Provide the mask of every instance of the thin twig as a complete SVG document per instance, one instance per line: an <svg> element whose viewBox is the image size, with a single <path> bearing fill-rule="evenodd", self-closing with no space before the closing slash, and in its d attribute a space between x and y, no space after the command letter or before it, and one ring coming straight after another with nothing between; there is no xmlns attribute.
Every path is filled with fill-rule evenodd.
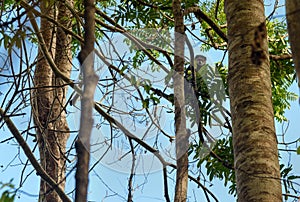
<svg viewBox="0 0 300 202"><path fill-rule="evenodd" d="M31 151L30 148L24 139L15 125L11 120L9 117L5 116L4 111L1 107L0 110L0 114L4 121L16 140L23 150L25 154L36 171L39 176L53 188L64 202L71 202L71 201L61 188L58 185L46 172L41 166L36 159L34 155Z"/></svg>
<svg viewBox="0 0 300 202"><path fill-rule="evenodd" d="M133 200L133 179L134 175L135 163L136 159L135 158L134 147L132 141L132 140L130 137L129 140L132 156L132 162L130 175L128 181L128 197L127 202L132 202Z"/></svg>

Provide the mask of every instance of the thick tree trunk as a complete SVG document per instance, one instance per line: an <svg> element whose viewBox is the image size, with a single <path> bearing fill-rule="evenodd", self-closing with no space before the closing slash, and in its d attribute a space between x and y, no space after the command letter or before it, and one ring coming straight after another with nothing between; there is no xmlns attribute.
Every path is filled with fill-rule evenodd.
<svg viewBox="0 0 300 202"><path fill-rule="evenodd" d="M57 175L57 180L60 184L61 188L64 189L65 183L65 179L66 159L65 154L67 141L69 137L69 129L68 124L66 118L65 107L66 103L67 87L64 83L62 79L58 78L54 75L53 76L52 85L56 86L55 87L53 93L53 108L52 112L53 127L55 132L54 134L55 142L53 150L55 149L55 154L59 157L57 167L58 172ZM70 74L72 66L71 62L72 60L71 40L72 40L71 36L66 34L62 29L63 28L58 27L56 31L56 46L55 63L60 71L66 76L70 78ZM71 6L73 5L73 0L65 0L64 3L60 2L58 4L58 13L57 20L61 25L70 30L72 29L71 12L64 4L65 2Z"/></svg>
<svg viewBox="0 0 300 202"><path fill-rule="evenodd" d="M33 104L32 109L37 130L37 139L39 148L41 165L48 174L57 182L56 172L55 174L56 160L54 154L52 156L51 147L51 142L48 142L47 137L52 136L53 128L52 123L49 117L51 113L51 109L53 101L53 97L51 85L52 85L52 81L53 73L47 61L44 57L42 52L39 48L38 55L38 61L35 69L34 76L34 84L37 89L33 93ZM54 26L50 22L43 18L41 18L40 26L40 30L45 42L53 57L56 43L55 44L56 39L53 35L54 31ZM52 190L45 181L41 180L39 201L54 201L59 200L58 196ZM54 18L54 6L45 1L41 1L40 8L42 13L48 13L48 16ZM47 172L50 170L52 172ZM47 88L44 86L48 86Z"/></svg>
<svg viewBox="0 0 300 202"><path fill-rule="evenodd" d="M33 103L32 110L34 117L35 124L37 128L37 139L39 147L41 165L45 170L57 183L64 190L65 178L65 159L64 154L66 149L66 143L69 136L69 129L66 120L65 112L63 108L65 104L67 88L62 86L63 82L55 76L48 62L39 48L38 55L38 61L35 69L34 78L34 84L37 89L33 91ZM70 75L71 65L71 51L70 46L71 42L71 38L64 33L60 28L57 28L45 18L41 18L40 26L40 30L47 47L53 58L58 68L68 76ZM67 28L71 28L71 24L70 21L71 15L62 4L58 3L58 17L52 1L41 1L40 4L41 13L47 13L48 16L57 20ZM47 202L54 201L59 202L61 200L57 193L53 191L53 188L48 185L45 181L41 180L39 201ZM71 4L71 0L67 2Z"/></svg>
<svg viewBox="0 0 300 202"><path fill-rule="evenodd" d="M183 78L184 70L184 49L185 39L183 17L183 13L181 7L181 0L173 0L173 11L175 23L175 33L174 70L175 70L173 78L174 82L174 95L175 117L176 146L177 171L176 174L175 196L174 201L177 202L185 202L187 198L188 174L188 152L189 138L186 129L186 118L185 107L184 84L184 76Z"/></svg>
<svg viewBox="0 0 300 202"><path fill-rule="evenodd" d="M233 128L233 141L237 187L238 201L242 202L259 201L282 201L280 178L280 171L278 159L277 141L275 132L273 110L271 98L271 88L267 36L265 24L264 7L264 0L255 1L237 0L225 0L225 11L227 16L228 32L229 70L228 81Z"/></svg>
<svg viewBox="0 0 300 202"><path fill-rule="evenodd" d="M286 14L288 27L289 41L291 45L293 60L297 74L299 89L300 87L300 42L299 38L300 28L300 21L299 23L300 15L300 1L298 0L286 0Z"/></svg>

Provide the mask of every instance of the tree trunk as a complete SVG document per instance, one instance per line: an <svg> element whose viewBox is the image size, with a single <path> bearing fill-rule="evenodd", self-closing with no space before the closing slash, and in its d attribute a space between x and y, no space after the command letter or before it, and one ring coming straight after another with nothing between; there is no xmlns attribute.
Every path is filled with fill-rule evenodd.
<svg viewBox="0 0 300 202"><path fill-rule="evenodd" d="M68 124L66 118L65 108L66 103L67 87L61 78L57 78L54 74L53 76L52 85L55 86L53 93L53 108L52 112L53 127L55 131L54 135L55 139L55 152L59 158L59 161L57 166L58 172L57 180L60 184L59 185L63 190L65 185L65 181L66 157L65 157L67 141L69 137L69 129ZM55 63L58 68L65 76L70 77L70 73L72 68L72 55L71 44L72 40L71 36L66 34L62 29L63 28L58 27L56 31L56 46ZM65 0L64 3L58 2L58 13L57 20L61 25L70 30L72 29L71 12L64 4L65 2L71 6L73 5L73 0Z"/></svg>
<svg viewBox="0 0 300 202"><path fill-rule="evenodd" d="M63 82L55 76L48 62L39 48L38 53L38 59L35 70L34 77L34 83L36 90L32 91L33 99L32 111L34 116L34 121L37 128L37 139L39 148L41 165L45 170L57 183L64 190L65 180L65 168L66 164L65 157L66 143L69 136L69 130L64 109L66 100L67 87L63 87ZM41 18L40 27L41 32L47 47L53 58L58 68L68 76L70 76L72 55L71 57L71 38L64 33L60 28L57 28L45 18ZM53 5L53 1L41 1L40 4L41 13L46 13L50 17L56 19L67 28L71 28L70 17L71 19L71 14L62 3L58 3L58 13L56 13L55 5ZM58 202L62 200L45 181L41 180L39 201L47 202L54 201ZM71 4L72 0L68 0L67 3Z"/></svg>
<svg viewBox="0 0 300 202"><path fill-rule="evenodd" d="M94 55L95 33L95 0L84 0L84 22L85 20L84 29L84 43L78 57L83 75L83 84L84 86L81 101L80 131L79 132L78 138L75 144L77 155L77 168L75 176L76 179L75 202L87 202L88 187L89 175L90 145L90 141L93 125L93 118L92 113L94 106L94 94L98 81L98 77L95 73L94 68Z"/></svg>
<svg viewBox="0 0 300 202"><path fill-rule="evenodd" d="M280 171L278 159L277 141L275 131L273 110L271 96L271 86L267 36L265 24L264 7L264 1L225 0L225 11L227 16L228 34L229 68L228 82L233 128L233 141L238 201L242 202L259 201L282 201L280 178Z"/></svg>
<svg viewBox="0 0 300 202"><path fill-rule="evenodd" d="M181 0L173 0L173 10L175 27L175 31L174 70L173 81L174 79L174 95L175 117L175 122L176 144L176 153L177 165L176 178L175 195L174 202L185 202L187 198L188 174L188 152L189 138L186 129L186 118L185 107L184 84L184 49L185 39L183 17L183 13L181 7Z"/></svg>
<svg viewBox="0 0 300 202"><path fill-rule="evenodd" d="M299 89L300 87L300 42L299 37L300 29L300 25L299 21L300 17L300 1L298 0L286 0L286 14L288 27L289 41L291 45L293 60L297 74Z"/></svg>
<svg viewBox="0 0 300 202"><path fill-rule="evenodd" d="M42 52L39 47L38 54L38 58L34 74L34 84L36 89L33 93L33 104L32 109L36 127L37 125L37 138L40 156L41 165L48 174L57 182L57 175L55 174L56 168L55 170L56 165L54 156L52 156L51 147L47 137L52 136L53 127L51 122L49 118L49 114L51 114L51 109L53 98L51 84L52 86L52 81L53 73L47 61L44 57ZM41 18L40 26L40 30L46 44L50 53L54 58L55 42L56 39L53 35L54 30L54 26L50 22L43 18ZM45 181L41 180L39 201L54 201L59 200L58 196L52 191ZM54 18L54 10L53 5L46 1L40 1L40 8L42 13L48 13L48 16ZM49 86L47 88L44 86Z"/></svg>

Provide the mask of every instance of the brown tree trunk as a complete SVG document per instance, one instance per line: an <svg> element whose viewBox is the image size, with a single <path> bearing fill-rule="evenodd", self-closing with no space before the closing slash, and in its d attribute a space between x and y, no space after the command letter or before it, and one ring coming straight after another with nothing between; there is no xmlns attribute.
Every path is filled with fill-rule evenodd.
<svg viewBox="0 0 300 202"><path fill-rule="evenodd" d="M271 91L270 72L267 36L265 24L264 7L264 1L225 0L225 11L227 16L228 34L229 68L228 82L233 128L233 141L238 202L263 201L282 201L280 178L280 171L278 157L277 143L274 124L274 118L271 97Z"/></svg>
<svg viewBox="0 0 300 202"><path fill-rule="evenodd" d="M53 137L55 137L54 141L55 153L59 158L57 166L58 173L57 174L57 180L60 184L61 188L64 189L65 183L65 179L66 159L65 154L67 141L69 137L69 129L68 124L66 118L65 108L66 103L67 87L61 78L58 78L53 74L52 85L55 86L53 93L53 108L52 112L53 128L55 132ZM71 44L72 40L71 36L66 34L62 29L63 28L58 27L56 31L56 46L55 63L58 68L65 76L70 77L70 73L72 68L71 60L72 62L72 55ZM57 20L61 25L70 30L72 29L71 12L64 4L65 2L71 6L73 5L73 0L65 0L63 3L61 2L58 3L58 13Z"/></svg>
<svg viewBox="0 0 300 202"><path fill-rule="evenodd" d="M185 202L187 198L188 176L188 153L187 151L189 143L189 138L186 129L186 119L185 106L184 83L184 76L183 78L184 70L184 49L185 39L183 18L183 14L180 0L173 0L173 10L175 26L175 32L174 69L175 71L173 76L174 84L174 95L175 117L175 122L176 144L176 155L177 163L176 178L175 195L174 202Z"/></svg>
<svg viewBox="0 0 300 202"><path fill-rule="evenodd" d="M82 49L79 54L78 57L83 75L83 84L84 86L81 101L80 131L75 145L77 154L77 168L75 177L76 179L75 202L86 202L87 200L89 175L90 142L90 138L93 125L93 120L92 113L94 106L94 94L98 81L98 77L94 71L94 54L95 32L95 0L84 0L84 18L85 22L84 27L84 43Z"/></svg>
<svg viewBox="0 0 300 202"><path fill-rule="evenodd" d="M300 87L300 42L299 38L300 28L300 21L299 23L300 15L300 1L298 0L286 0L286 14L288 27L289 41L291 45L293 60L297 74L299 89Z"/></svg>
<svg viewBox="0 0 300 202"><path fill-rule="evenodd" d="M56 161L52 154L51 149L50 142L48 142L47 137L51 136L53 129L52 123L50 119L49 114L51 114L51 109L53 100L52 87L51 89L53 73L47 61L44 57L42 52L39 47L38 56L38 62L37 62L34 74L34 84L37 89L33 93L33 104L32 109L37 130L37 139L39 148L40 158L41 164L45 171L57 182L57 179L54 167L56 167ZM54 28L53 24L52 24L45 19L41 18L40 26L40 30L43 37L46 45L50 53L54 58L55 42L56 38L53 36ZM41 180L39 201L54 201L59 200L58 196L52 191L45 181ZM45 1L40 1L40 8L42 13L48 13L48 16L54 18L54 6ZM47 172L50 170L52 172Z"/></svg>
<svg viewBox="0 0 300 202"><path fill-rule="evenodd" d="M33 98L33 103L32 110L34 117L35 124L37 128L37 139L39 147L41 165L45 170L58 184L64 190L65 178L65 160L64 156L67 140L69 136L69 130L64 110L66 99L66 94L67 88L62 86L63 82L55 76L48 62L39 48L38 55L38 61L36 65L34 76L34 84L37 89L32 92ZM71 40L70 36L67 36L61 29L56 27L45 18L41 18L40 26L40 30L47 47L53 58L58 68L68 76L70 75L72 57L70 48ZM50 17L56 19L67 28L71 28L71 24L70 21L71 15L61 3L58 3L58 13L55 13L56 9L54 8L53 1L41 1L40 4L41 13L45 13ZM62 200L45 181L41 180L39 201L47 202L54 201L58 202ZM73 2L69 0L68 3Z"/></svg>

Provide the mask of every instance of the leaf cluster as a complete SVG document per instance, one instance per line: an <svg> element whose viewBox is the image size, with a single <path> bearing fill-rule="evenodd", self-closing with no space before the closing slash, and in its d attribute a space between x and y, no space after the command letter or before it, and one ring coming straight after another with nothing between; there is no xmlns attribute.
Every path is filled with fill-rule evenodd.
<svg viewBox="0 0 300 202"><path fill-rule="evenodd" d="M287 121L287 119L284 115L285 110L290 108L290 102L295 100L299 97L294 93L290 92L288 88L290 87L295 80L295 72L293 63L292 59L285 59L281 60L270 60L271 83L272 85L272 98L274 110L274 114L277 121L281 122L283 121ZM267 24L269 47L269 53L273 55L278 55L289 54L289 50L290 48L288 43L287 32L286 33L287 27L285 21L279 21L275 19L275 20L268 22Z"/></svg>
<svg viewBox="0 0 300 202"><path fill-rule="evenodd" d="M192 145L190 149L195 151L193 159L199 159L197 166L200 170L203 165L204 165L206 169L206 174L211 182L215 178L217 178L224 181L224 185L227 186L230 181L229 190L229 194L236 194L236 190L235 173L233 169L234 162L232 146L232 137L231 137L219 139L214 147L211 152L215 155L206 155L205 157L201 156L203 147L201 144L196 144ZM216 155L219 158L215 158Z"/></svg>
<svg viewBox="0 0 300 202"><path fill-rule="evenodd" d="M14 190L14 185L12 183L12 179L7 183L0 182L0 190L6 189L2 194L0 200L0 202L13 202L15 198L16 194L16 192Z"/></svg>

